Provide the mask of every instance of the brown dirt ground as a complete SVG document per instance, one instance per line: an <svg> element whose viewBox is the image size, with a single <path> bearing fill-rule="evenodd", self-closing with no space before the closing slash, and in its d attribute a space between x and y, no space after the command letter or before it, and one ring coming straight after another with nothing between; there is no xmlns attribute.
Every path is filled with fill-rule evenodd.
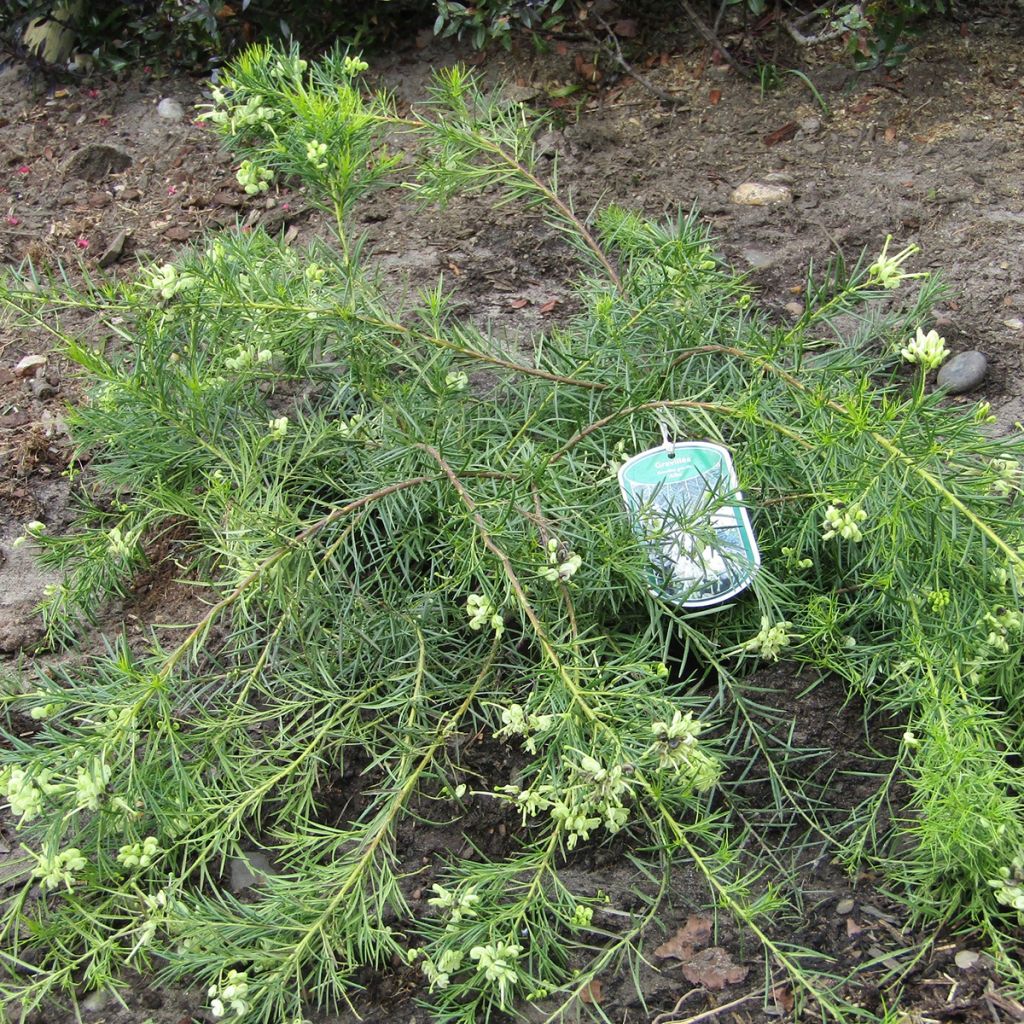
<svg viewBox="0 0 1024 1024"><path fill-rule="evenodd" d="M936 25L897 71L858 73L834 53L799 55L827 110L794 75L766 94L691 42L669 47L643 74L682 102L669 110L606 60L603 81L551 106L551 92L579 82L594 49L586 42L554 40L550 52L490 56L480 69L487 78L515 82L516 96L549 110L552 121L543 143L581 210L612 200L656 215L697 206L725 255L759 287L763 300L781 320L791 315L809 263L819 265L838 250L849 259L878 250L886 235L922 246L916 269L940 269L951 288L937 320L953 351L979 348L990 359L987 379L963 401L990 400L1005 431L1024 417L1024 147L1024 25L981 10L960 25ZM301 196L279 192L255 202L238 190L232 166L207 129L192 121L203 83L139 70L123 80L54 85L11 64L0 71L0 261L116 276L135 274L139 261L163 263L211 227L260 224L302 239L323 228ZM864 876L851 879L830 861L829 851L767 820L755 837L779 851L780 874L794 874L794 915L777 923L776 938L816 949L836 973L860 971L849 992L875 1020L895 1006L912 1022L1024 1020L1024 1011L1002 991L982 958L971 968L956 967L953 956L972 940L908 928L905 911ZM535 217L462 200L443 212L417 210L399 194L385 194L364 208L361 227L398 288L410 290L444 275L465 314L523 338L564 312L575 269L563 247ZM17 671L40 634L34 607L47 580L24 549L10 546L28 519L41 518L56 530L68 523L66 469L71 452L60 414L77 390L68 367L43 333L0 323L0 655ZM712 1011L715 1019L739 1022L794 1020L790 993L779 973L766 975L756 943L724 921L715 940L751 973L721 992L693 992L673 961L654 958L640 968L641 996L623 971L604 978L599 1008L613 1021L666 1023ZM827 682L815 688L781 668L758 681L781 710L797 706L801 743L841 753L816 765L823 777L869 765L860 710ZM182 1024L204 1018L202 993L152 988L143 977L129 980L122 1005L100 993L87 997L80 1013L86 1024ZM104 627L139 632L150 624L185 620L196 599L181 585L155 575L105 616ZM403 104L422 98L430 67L473 55L433 43L391 56L373 71ZM369 981L361 1010L366 1021L426 1021L411 1001L412 978L400 971ZM647 954L702 907L707 897L685 867L678 869L663 935L651 936ZM117 145L132 159L128 169L82 181L73 157L92 144ZM775 181L792 189L793 202L775 207L738 206L729 196L744 181ZM622 895L635 880L613 855L573 864L595 884ZM828 800L846 808L865 798L854 779L828 789ZM169 95L184 104L185 119L167 122L156 114L156 103ZM737 782L724 798L758 806L758 784ZM35 351L48 357L36 376L16 376L18 360ZM5 857L18 848L14 832L0 821L0 890ZM101 270L99 258L123 231L122 253ZM500 841L501 822L481 821L479 840ZM36 1017L54 1023L75 1019L54 1008Z"/></svg>

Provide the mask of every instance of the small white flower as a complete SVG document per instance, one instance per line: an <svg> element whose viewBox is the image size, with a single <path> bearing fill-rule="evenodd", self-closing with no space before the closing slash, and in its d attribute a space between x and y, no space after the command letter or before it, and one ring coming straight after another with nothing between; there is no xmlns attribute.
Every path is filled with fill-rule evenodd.
<svg viewBox="0 0 1024 1024"><path fill-rule="evenodd" d="M920 365L926 372L936 368L945 360L949 353L945 346L945 340L933 329L926 334L918 327L915 337L908 342L901 350L901 356L908 363Z"/></svg>
<svg viewBox="0 0 1024 1024"><path fill-rule="evenodd" d="M913 731L907 728L902 737L903 743L908 747L912 748L920 746L920 741Z"/></svg>
<svg viewBox="0 0 1024 1024"><path fill-rule="evenodd" d="M306 143L306 159L319 171L327 171L327 162L324 158L327 154L327 144L323 142L318 142L315 141Z"/></svg>
<svg viewBox="0 0 1024 1024"><path fill-rule="evenodd" d="M447 391L458 392L466 389L469 381L468 375L464 372L460 371L446 373L445 382L445 388Z"/></svg>
<svg viewBox="0 0 1024 1024"><path fill-rule="evenodd" d="M368 63L359 58L355 58L346 56L343 62L342 71L344 75L352 77L368 70Z"/></svg>
<svg viewBox="0 0 1024 1024"><path fill-rule="evenodd" d="M469 958L477 962L477 971L483 973L487 980L498 984L499 991L499 1003L506 1006L508 987L516 984L518 980L516 962L522 950L521 946L511 943L500 942L472 947Z"/></svg>
<svg viewBox="0 0 1024 1024"><path fill-rule="evenodd" d="M46 531L46 525L42 522L38 520L33 520L26 524L23 535L15 539L12 544L12 547L19 547L29 538L36 538L42 536Z"/></svg>
<svg viewBox="0 0 1024 1024"><path fill-rule="evenodd" d="M366 429L366 421L364 416L359 413L355 413L347 420L343 419L339 419L336 424L336 428L341 436L347 438L353 437Z"/></svg>
<svg viewBox="0 0 1024 1024"><path fill-rule="evenodd" d="M269 421L269 428L268 435L271 439L276 440L282 439L287 435L289 420L287 416L282 416Z"/></svg>
<svg viewBox="0 0 1024 1024"><path fill-rule="evenodd" d="M273 172L250 161L243 160L236 174L236 178L247 194L254 195L268 191L270 181L273 179Z"/></svg>
<svg viewBox="0 0 1024 1024"><path fill-rule="evenodd" d="M114 527L107 533L108 545L108 553L113 557L122 559L126 559L130 557L134 549L134 542L131 533L124 535L119 527Z"/></svg>
<svg viewBox="0 0 1024 1024"><path fill-rule="evenodd" d="M210 1007L212 1015L217 1018L224 1017L230 1009L238 1019L244 1017L250 1008L247 999L249 989L246 972L230 970L221 985L211 986L208 990L208 996L211 1000Z"/></svg>
<svg viewBox="0 0 1024 1024"><path fill-rule="evenodd" d="M88 767L78 767L75 783L75 789L77 797L77 805L79 809L98 810L101 799L111 778L112 771L110 766L95 757Z"/></svg>
<svg viewBox="0 0 1024 1024"><path fill-rule="evenodd" d="M11 812L19 816L18 826L35 818L42 813L43 791L45 784L45 776L39 777L38 783L30 778L22 768L11 767L0 774L0 788L8 801Z"/></svg>
<svg viewBox="0 0 1024 1024"><path fill-rule="evenodd" d="M868 267L868 278L871 283L877 284L886 289L895 289L903 280L927 276L922 273L909 274L902 271L902 266L908 258L919 251L919 247L913 244L906 247L894 256L888 256L888 249L892 239L892 235L887 235L881 254L876 261Z"/></svg>
<svg viewBox="0 0 1024 1024"><path fill-rule="evenodd" d="M142 842L122 846L117 857L117 861L127 868L137 868L144 869L151 865L153 861L161 851L155 836L148 836Z"/></svg>

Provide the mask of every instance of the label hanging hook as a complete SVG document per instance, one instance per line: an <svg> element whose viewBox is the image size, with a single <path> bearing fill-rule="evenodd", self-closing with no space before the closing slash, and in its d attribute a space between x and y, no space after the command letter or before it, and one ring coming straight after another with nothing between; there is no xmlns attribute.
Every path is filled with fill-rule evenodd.
<svg viewBox="0 0 1024 1024"><path fill-rule="evenodd" d="M661 431L663 442L663 447L669 458L675 458L675 440L669 437L668 427L664 420L659 420L659 426Z"/></svg>

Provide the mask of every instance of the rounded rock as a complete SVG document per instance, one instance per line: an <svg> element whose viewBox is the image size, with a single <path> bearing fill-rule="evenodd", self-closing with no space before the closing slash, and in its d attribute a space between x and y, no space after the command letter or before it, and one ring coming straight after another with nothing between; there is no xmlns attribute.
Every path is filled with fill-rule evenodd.
<svg viewBox="0 0 1024 1024"><path fill-rule="evenodd" d="M970 350L958 354L947 361L939 370L937 377L937 385L952 394L959 394L967 392L978 386L985 378L987 371L987 357L979 351Z"/></svg>
<svg viewBox="0 0 1024 1024"><path fill-rule="evenodd" d="M158 116L164 119L172 121L181 121L184 117L184 108L177 100L168 97L160 100L157 109Z"/></svg>
<svg viewBox="0 0 1024 1024"><path fill-rule="evenodd" d="M740 185L734 190L730 197L731 202L738 205L769 206L789 204L793 201L793 193L786 185L754 182L748 182Z"/></svg>

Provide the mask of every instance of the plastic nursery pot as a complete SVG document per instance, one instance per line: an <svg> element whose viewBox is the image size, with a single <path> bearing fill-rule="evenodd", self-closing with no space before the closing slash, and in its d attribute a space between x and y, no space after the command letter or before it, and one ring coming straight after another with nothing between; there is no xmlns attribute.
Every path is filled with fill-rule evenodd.
<svg viewBox="0 0 1024 1024"><path fill-rule="evenodd" d="M760 554L747 511L742 501L732 457L725 447L709 442L666 442L663 446L634 455L618 470L619 484L636 533L651 560L648 575L652 595L687 608L702 608L726 602L750 585L760 565Z"/></svg>

